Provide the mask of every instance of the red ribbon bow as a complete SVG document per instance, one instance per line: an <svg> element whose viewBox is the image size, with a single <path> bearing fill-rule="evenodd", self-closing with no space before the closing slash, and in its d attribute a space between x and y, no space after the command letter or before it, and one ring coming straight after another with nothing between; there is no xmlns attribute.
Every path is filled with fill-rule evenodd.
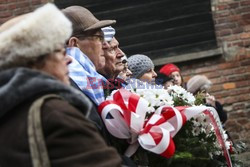
<svg viewBox="0 0 250 167"><path fill-rule="evenodd" d="M146 119L146 113L148 110L148 102L142 98L137 95L130 92L124 89L120 89L111 95L111 99L104 102L99 105L98 110L109 132L113 135L118 138L125 139L129 139L131 145L128 150L127 155L132 155L136 151L138 143L145 149L161 155L168 158L172 156L175 150L175 146L172 138L180 129L186 121L186 116L184 115L178 110L173 107L169 106L164 106L159 108L150 118Z"/></svg>

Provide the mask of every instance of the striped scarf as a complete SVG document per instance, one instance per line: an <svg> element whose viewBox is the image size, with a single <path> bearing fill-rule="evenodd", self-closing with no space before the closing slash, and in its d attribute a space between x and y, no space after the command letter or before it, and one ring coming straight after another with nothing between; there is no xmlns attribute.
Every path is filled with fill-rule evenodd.
<svg viewBox="0 0 250 167"><path fill-rule="evenodd" d="M75 82L85 95L86 95L97 105L98 105L105 100L103 88L103 83L107 83L108 81L101 75L97 72L95 67L91 60L83 53L82 53L80 49L75 47L71 47L73 48L67 48L67 53L72 59L72 63L68 65L69 71L69 75L71 79Z"/></svg>

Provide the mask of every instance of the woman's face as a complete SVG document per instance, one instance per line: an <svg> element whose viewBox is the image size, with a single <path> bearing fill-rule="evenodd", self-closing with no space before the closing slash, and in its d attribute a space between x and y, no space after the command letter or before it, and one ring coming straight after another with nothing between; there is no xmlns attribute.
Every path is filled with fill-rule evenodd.
<svg viewBox="0 0 250 167"><path fill-rule="evenodd" d="M150 70L143 74L139 79L140 80L151 83L154 83L155 82L155 78L157 77L156 71L155 73L154 69L150 69Z"/></svg>
<svg viewBox="0 0 250 167"><path fill-rule="evenodd" d="M65 49L63 48L59 50L57 50L53 53L50 54L46 59L44 63L44 66L42 67L36 68L35 66L34 68L45 72L53 76L64 83L68 85L70 85L70 83L68 73L69 73L67 65L68 66L72 61L72 60L66 53Z"/></svg>
<svg viewBox="0 0 250 167"><path fill-rule="evenodd" d="M170 74L171 79L172 77L174 81L174 85L182 86L181 85L182 83L182 79L180 73L177 71L173 72Z"/></svg>

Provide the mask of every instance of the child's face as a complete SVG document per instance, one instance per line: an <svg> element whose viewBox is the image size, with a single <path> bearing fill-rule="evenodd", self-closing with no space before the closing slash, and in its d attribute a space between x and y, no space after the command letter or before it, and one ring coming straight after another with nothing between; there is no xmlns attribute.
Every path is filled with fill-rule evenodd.
<svg viewBox="0 0 250 167"><path fill-rule="evenodd" d="M173 86L173 81L172 80L170 81L165 82L163 86L164 86L165 90L166 89L170 86Z"/></svg>
<svg viewBox="0 0 250 167"><path fill-rule="evenodd" d="M182 82L182 79L180 73L177 71L173 72L172 72L170 76L170 77L174 79L174 85L176 85L181 86Z"/></svg>

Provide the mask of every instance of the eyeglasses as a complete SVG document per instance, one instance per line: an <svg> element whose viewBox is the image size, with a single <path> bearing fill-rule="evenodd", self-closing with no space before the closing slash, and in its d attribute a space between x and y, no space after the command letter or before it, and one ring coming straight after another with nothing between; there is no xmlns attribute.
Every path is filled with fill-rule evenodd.
<svg viewBox="0 0 250 167"><path fill-rule="evenodd" d="M85 35L79 36L76 38L83 39L88 38L92 38L96 39L101 42L104 42L104 36L102 35L95 34L91 35Z"/></svg>
<svg viewBox="0 0 250 167"><path fill-rule="evenodd" d="M94 34L94 35L89 36L92 37L96 37L99 41L104 42L104 36L100 35L98 35Z"/></svg>

